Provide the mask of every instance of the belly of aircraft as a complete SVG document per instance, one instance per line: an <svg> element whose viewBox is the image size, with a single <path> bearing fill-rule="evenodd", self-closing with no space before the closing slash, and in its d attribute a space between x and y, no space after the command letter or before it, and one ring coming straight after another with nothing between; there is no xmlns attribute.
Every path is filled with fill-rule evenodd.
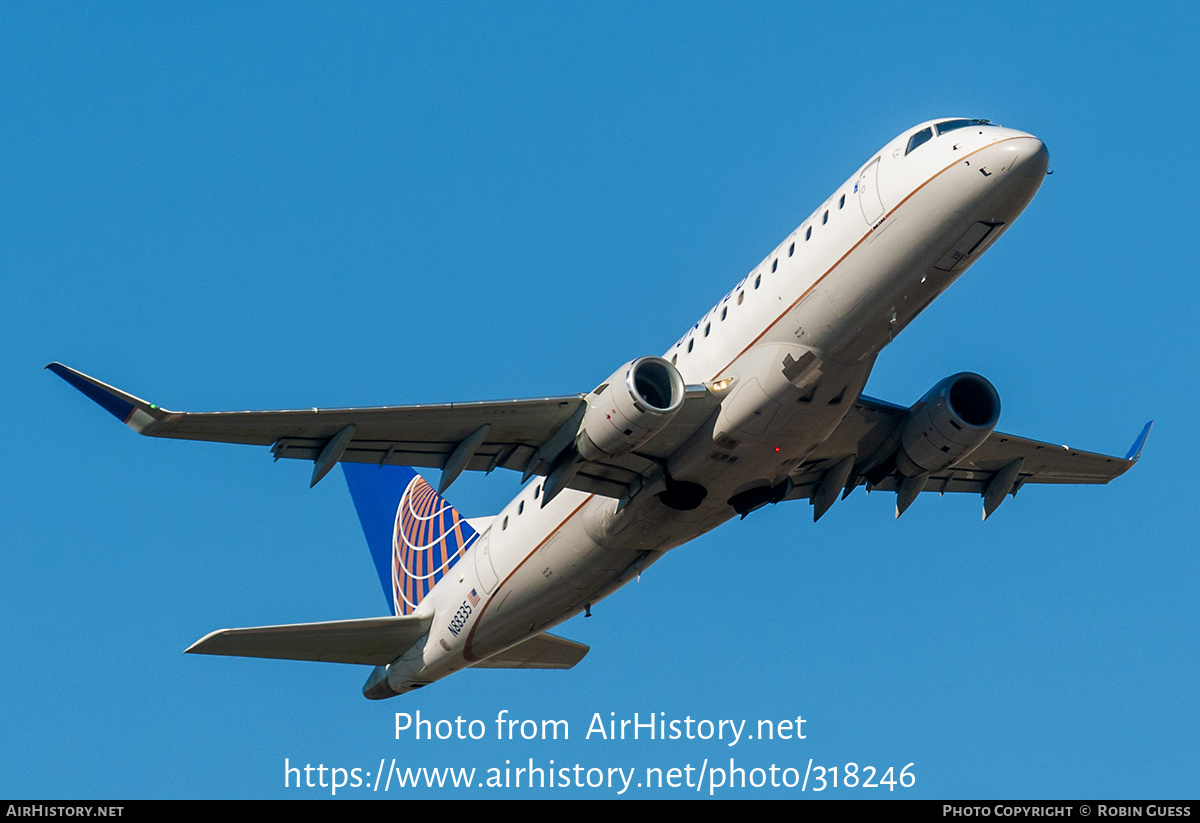
<svg viewBox="0 0 1200 823"><path fill-rule="evenodd" d="M975 261L1022 211L1030 194L1016 195L966 167L950 169L911 194L814 284L800 289L790 307L746 350L734 353L723 375L737 374L744 396L740 404L730 393L721 411L666 462L669 476L704 486L706 496L692 509L673 508L654 495L632 501L618 511L616 500L594 496L510 571L476 619L463 648L466 662L482 659L575 615L630 580L669 550L707 532L736 515L730 501L736 494L780 483L831 435L858 399L880 350ZM806 370L795 365L811 352L820 367Z"/></svg>

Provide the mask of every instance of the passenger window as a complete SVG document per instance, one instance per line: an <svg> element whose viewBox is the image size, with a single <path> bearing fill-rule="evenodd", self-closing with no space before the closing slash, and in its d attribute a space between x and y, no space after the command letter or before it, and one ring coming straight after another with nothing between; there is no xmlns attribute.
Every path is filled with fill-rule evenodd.
<svg viewBox="0 0 1200 823"><path fill-rule="evenodd" d="M757 289L759 288L761 281L761 275L757 275L755 281L754 288Z"/></svg>
<svg viewBox="0 0 1200 823"><path fill-rule="evenodd" d="M822 219L822 223L825 224L827 223L829 214L828 210L826 210L823 215Z"/></svg>
<svg viewBox="0 0 1200 823"><path fill-rule="evenodd" d="M793 241L790 246L788 256L790 257L793 255L795 247L795 243Z"/></svg>
<svg viewBox="0 0 1200 823"><path fill-rule="evenodd" d="M694 340L689 340L688 343L687 350L689 353L693 350L694 344Z"/></svg>
<svg viewBox="0 0 1200 823"><path fill-rule="evenodd" d="M811 226L809 227L808 227L806 231L805 240L807 241L811 238L812 230Z"/></svg>
<svg viewBox="0 0 1200 823"><path fill-rule="evenodd" d="M706 338L709 334L711 326L711 324L710 323L705 325L704 334Z"/></svg>
<svg viewBox="0 0 1200 823"><path fill-rule="evenodd" d="M727 307L722 308L721 317L722 322L726 317L727 311Z"/></svg>
<svg viewBox="0 0 1200 823"><path fill-rule="evenodd" d="M738 305L742 304L744 297L744 291L740 292L739 291L738 300Z"/></svg>
<svg viewBox="0 0 1200 823"><path fill-rule="evenodd" d="M838 208L840 209L844 207L845 199L845 195L843 194L840 198Z"/></svg>
<svg viewBox="0 0 1200 823"><path fill-rule="evenodd" d="M915 149L932 138L932 129L928 127L916 133L910 139L905 154L909 154Z"/></svg>
<svg viewBox="0 0 1200 823"><path fill-rule="evenodd" d="M772 270L773 274L777 269L778 261L778 259L775 259L773 262L772 266Z"/></svg>

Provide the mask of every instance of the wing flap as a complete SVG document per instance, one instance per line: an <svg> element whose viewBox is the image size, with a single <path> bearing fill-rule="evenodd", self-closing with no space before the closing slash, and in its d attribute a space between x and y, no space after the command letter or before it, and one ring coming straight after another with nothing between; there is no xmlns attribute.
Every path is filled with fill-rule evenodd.
<svg viewBox="0 0 1200 823"><path fill-rule="evenodd" d="M1062 484L1101 484L1110 482L1133 466L1135 461L1113 456L1089 452L1001 433L995 432L963 462L952 468L961 472L972 471L990 476L1018 458L1024 459L1021 474L1024 482Z"/></svg>
<svg viewBox="0 0 1200 823"><path fill-rule="evenodd" d="M447 446L447 452L485 423L492 427L485 445L538 441L548 429L558 428L583 401L577 394L572 396L483 402L354 408L194 413L168 412L155 426L142 433L158 437L267 445L290 439L326 441L348 425L356 426L355 441L418 442Z"/></svg>
<svg viewBox="0 0 1200 823"><path fill-rule="evenodd" d="M426 635L433 617L409 615L301 624L294 624L217 630L204 637L187 649L186 653L373 665L388 665Z"/></svg>

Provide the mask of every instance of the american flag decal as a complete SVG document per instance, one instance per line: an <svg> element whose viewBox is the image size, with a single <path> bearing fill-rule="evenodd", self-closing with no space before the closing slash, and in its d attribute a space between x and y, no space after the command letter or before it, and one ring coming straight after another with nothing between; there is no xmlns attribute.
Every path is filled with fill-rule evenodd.
<svg viewBox="0 0 1200 823"><path fill-rule="evenodd" d="M468 595L468 599L472 607L478 606L479 598L475 589L472 589Z"/></svg>

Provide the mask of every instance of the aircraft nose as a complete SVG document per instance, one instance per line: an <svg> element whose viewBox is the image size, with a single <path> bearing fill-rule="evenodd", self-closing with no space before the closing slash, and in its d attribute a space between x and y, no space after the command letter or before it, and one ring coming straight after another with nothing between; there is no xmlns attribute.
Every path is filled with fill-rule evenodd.
<svg viewBox="0 0 1200 823"><path fill-rule="evenodd" d="M1042 140L1032 135L1019 133L992 145L978 156L980 173L987 179L1003 205L1001 210L1019 214L1032 198L1045 178L1049 160L1048 150Z"/></svg>
<svg viewBox="0 0 1200 823"><path fill-rule="evenodd" d="M1012 170L1021 175L1040 179L1045 176L1048 168L1049 158L1048 150L1044 142L1038 138L1031 135L1026 140L1014 141L1021 144L1021 153Z"/></svg>
<svg viewBox="0 0 1200 823"><path fill-rule="evenodd" d="M1006 140L996 146L1000 168L1015 176L1040 180L1044 177L1048 168L1049 157L1048 150L1043 141L1031 134L1015 139Z"/></svg>

